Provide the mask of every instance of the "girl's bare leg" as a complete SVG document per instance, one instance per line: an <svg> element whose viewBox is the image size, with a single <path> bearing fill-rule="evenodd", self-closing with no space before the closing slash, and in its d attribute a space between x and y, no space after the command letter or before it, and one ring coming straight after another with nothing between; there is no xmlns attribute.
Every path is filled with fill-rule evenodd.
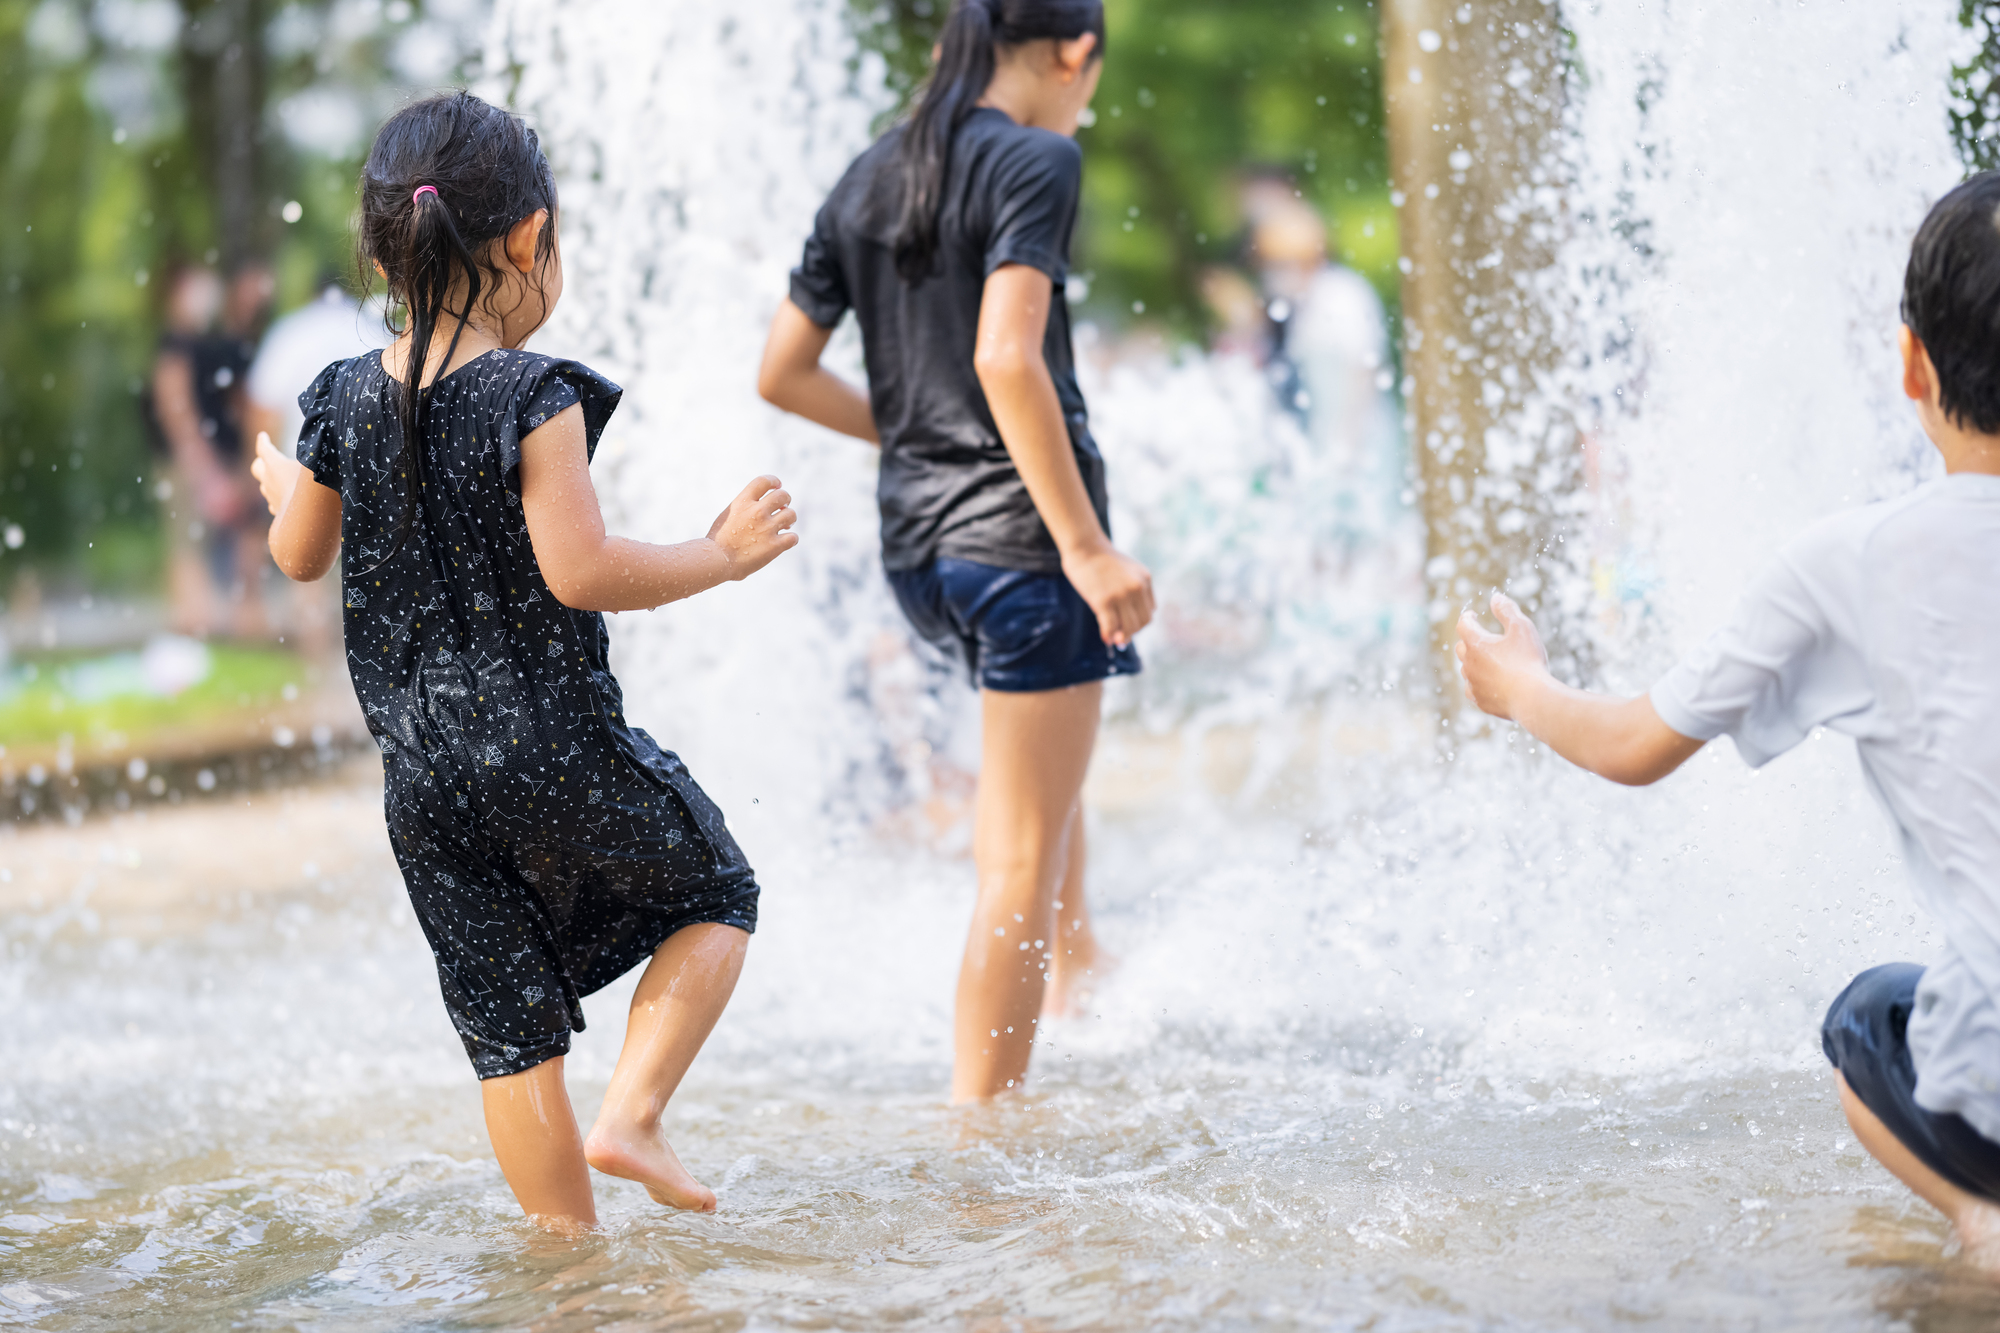
<svg viewBox="0 0 2000 1333"><path fill-rule="evenodd" d="M2000 1206L1968 1193L1938 1175L1915 1156L1850 1089L1843 1076L1836 1071L1836 1081L1843 1110L1851 1127L1866 1150L1903 1183L1946 1216L1952 1224L1967 1257L1982 1268L2000 1271Z"/></svg>
<svg viewBox="0 0 2000 1333"><path fill-rule="evenodd" d="M953 1103L979 1100L1021 1085L1027 1069L1038 1017L1043 1007L1046 970L1056 942L1053 902L1067 862L1067 847L1098 726L1102 685L1095 683L1033 694L982 691L983 751L976 803L974 854L980 886L956 996Z"/></svg>
<svg viewBox="0 0 2000 1333"><path fill-rule="evenodd" d="M563 1079L564 1060L559 1056L518 1074L483 1080L480 1085L490 1139L502 1169L523 1211L536 1223L554 1231L572 1235L596 1227L596 1214L583 1146Z"/></svg>
<svg viewBox="0 0 2000 1333"><path fill-rule="evenodd" d="M1095 990L1117 965L1117 959L1101 948L1096 940L1086 897L1087 842L1083 809L1079 800L1068 834L1064 873L1053 906L1056 919L1054 956L1050 965L1042 1015L1057 1018L1081 1015Z"/></svg>
<svg viewBox="0 0 2000 1333"><path fill-rule="evenodd" d="M688 1173L661 1133L661 1115L727 1003L740 974L749 936L735 927L710 923L683 928L662 944L647 967L632 1000L626 1037L601 1112L583 1149L589 1165L604 1173L642 1183L657 1202L682 1209L714 1211L716 1196Z"/></svg>

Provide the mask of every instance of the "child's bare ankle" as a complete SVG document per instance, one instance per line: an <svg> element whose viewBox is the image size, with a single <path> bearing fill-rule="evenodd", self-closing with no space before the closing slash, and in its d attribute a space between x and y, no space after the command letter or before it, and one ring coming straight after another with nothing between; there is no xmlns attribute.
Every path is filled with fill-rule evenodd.
<svg viewBox="0 0 2000 1333"><path fill-rule="evenodd" d="M586 1219L560 1214L527 1214L528 1221L545 1231L561 1237L573 1239L586 1236L598 1229L595 1219Z"/></svg>
<svg viewBox="0 0 2000 1333"><path fill-rule="evenodd" d="M691 1211L714 1211L717 1197L688 1173L656 1125L643 1127L627 1123L599 1121L585 1142L585 1158L590 1167L600 1173L642 1184L656 1203Z"/></svg>
<svg viewBox="0 0 2000 1333"><path fill-rule="evenodd" d="M606 1163L617 1164L631 1158L642 1147L645 1136L635 1127L607 1123L601 1120L591 1128L584 1145L586 1161L595 1169L606 1170Z"/></svg>

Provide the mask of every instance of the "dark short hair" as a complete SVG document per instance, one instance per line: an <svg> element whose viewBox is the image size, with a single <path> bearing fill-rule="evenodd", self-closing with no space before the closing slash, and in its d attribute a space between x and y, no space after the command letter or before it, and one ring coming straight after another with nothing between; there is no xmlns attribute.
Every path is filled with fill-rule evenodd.
<svg viewBox="0 0 2000 1333"><path fill-rule="evenodd" d="M1938 374L1941 406L1948 419L1984 434L2000 434L2000 170L1976 174L1944 196L1931 210L1916 234L1906 272L1902 309L1903 320L1926 349Z"/></svg>

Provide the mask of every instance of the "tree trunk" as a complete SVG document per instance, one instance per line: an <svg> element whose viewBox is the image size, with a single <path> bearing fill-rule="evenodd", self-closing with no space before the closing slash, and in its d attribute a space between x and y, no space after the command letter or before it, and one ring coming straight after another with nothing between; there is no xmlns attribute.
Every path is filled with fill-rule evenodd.
<svg viewBox="0 0 2000 1333"><path fill-rule="evenodd" d="M1553 654L1574 656L1583 636L1569 634L1540 566L1560 539L1562 520L1574 504L1579 470L1574 428L1541 397L1561 359L1557 336L1561 294L1548 283L1558 237L1560 171L1555 152L1563 114L1564 39L1553 0L1384 0L1385 98L1402 249L1406 373L1411 377L1412 440L1427 531L1426 581L1434 649L1447 651L1460 607L1503 585L1545 622Z"/></svg>
<svg viewBox="0 0 2000 1333"><path fill-rule="evenodd" d="M273 231L265 188L267 179L263 117L267 81L264 40L265 0L182 0L184 16L182 59L184 102L189 118L189 139L198 157L202 177L210 189L217 249L225 268L267 256Z"/></svg>

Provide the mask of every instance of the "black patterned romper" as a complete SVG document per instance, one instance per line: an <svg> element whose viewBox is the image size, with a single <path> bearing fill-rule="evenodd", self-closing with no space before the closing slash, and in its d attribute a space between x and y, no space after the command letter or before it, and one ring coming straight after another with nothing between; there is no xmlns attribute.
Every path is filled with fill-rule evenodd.
<svg viewBox="0 0 2000 1333"><path fill-rule="evenodd" d="M585 1028L580 1000L643 961L683 926L712 922L755 930L759 886L722 817L677 757L625 722L601 614L568 609L551 595L535 560L519 496L520 440L561 411L581 402L591 452L623 391L580 364L502 349L471 360L430 389L421 522L387 563L405 501L395 461L402 435L395 409L399 391L374 352L328 367L300 399L306 420L297 453L319 482L341 493L345 645L355 690L384 757L386 823L413 905L434 952L446 1005L480 1079L517 1073L568 1051L571 1031Z"/></svg>

